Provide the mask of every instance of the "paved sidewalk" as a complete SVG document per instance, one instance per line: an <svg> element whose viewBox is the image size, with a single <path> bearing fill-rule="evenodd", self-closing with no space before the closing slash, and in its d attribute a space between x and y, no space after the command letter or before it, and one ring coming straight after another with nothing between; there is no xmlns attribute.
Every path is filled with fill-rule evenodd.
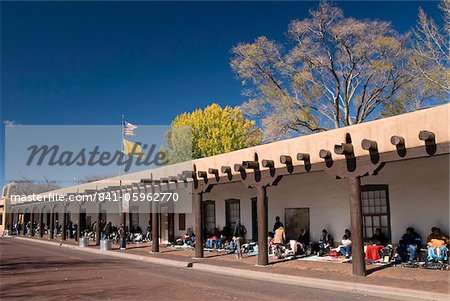
<svg viewBox="0 0 450 301"><path fill-rule="evenodd" d="M113 251L100 251L98 246L91 245L87 248L79 248L73 240L67 240L60 246L74 248L80 250L129 259L180 267L189 267L194 269L252 279L287 284L292 284L329 290L358 292L370 295L413 300L450 300L450 271L411 269L396 267L383 267L368 265L369 277L357 277L351 275L352 265L347 263L319 262L313 261L293 260L281 261L271 258L271 265L264 267L256 266L257 256L246 257L242 260L237 259L234 255L215 252L205 252L205 259L193 259L194 250L179 250L168 247L160 247L160 253L152 253L150 245L146 243L129 245L126 251L120 251L117 245L113 245ZM60 238L52 241L45 238L22 238L38 242L54 244L61 244Z"/></svg>

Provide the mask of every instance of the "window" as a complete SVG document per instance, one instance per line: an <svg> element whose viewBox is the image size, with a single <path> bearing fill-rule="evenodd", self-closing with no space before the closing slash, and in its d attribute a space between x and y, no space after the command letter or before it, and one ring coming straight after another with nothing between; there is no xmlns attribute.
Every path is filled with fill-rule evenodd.
<svg viewBox="0 0 450 301"><path fill-rule="evenodd" d="M130 226L136 229L139 227L139 211L138 207L131 207L131 209L129 215L130 222Z"/></svg>
<svg viewBox="0 0 450 301"><path fill-rule="evenodd" d="M179 213L179 230L186 230L186 214L184 213Z"/></svg>
<svg viewBox="0 0 450 301"><path fill-rule="evenodd" d="M363 233L365 238L370 238L375 232L375 228L380 228L382 232L388 237L389 241L391 240L390 214L388 188L388 185L365 185L361 187L362 214L363 218Z"/></svg>
<svg viewBox="0 0 450 301"><path fill-rule="evenodd" d="M216 227L215 212L215 202L213 201L205 201L203 204L203 217L204 225L208 231L212 233L215 227Z"/></svg>
<svg viewBox="0 0 450 301"><path fill-rule="evenodd" d="M4 214L0 213L0 225L4 224L3 223L3 215Z"/></svg>
<svg viewBox="0 0 450 301"><path fill-rule="evenodd" d="M230 200L226 200L226 224L227 228L232 232L234 228L236 223L240 218L240 200L236 199L228 199Z"/></svg>

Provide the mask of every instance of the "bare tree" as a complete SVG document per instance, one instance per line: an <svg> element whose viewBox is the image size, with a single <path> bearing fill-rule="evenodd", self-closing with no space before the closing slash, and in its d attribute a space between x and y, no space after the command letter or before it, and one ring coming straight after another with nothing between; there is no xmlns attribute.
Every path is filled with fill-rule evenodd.
<svg viewBox="0 0 450 301"><path fill-rule="evenodd" d="M61 186L56 183L56 181L48 179L48 177L44 176L44 181L40 182L34 181L29 179L22 175L22 179L13 181L11 182L13 187L11 190L11 194L20 195L25 195L38 194L54 190L61 188Z"/></svg>
<svg viewBox="0 0 450 301"><path fill-rule="evenodd" d="M450 0L445 0L440 3L439 7L442 12L442 17L444 25L441 29L433 19L427 16L423 9L419 9L418 20L417 26L413 31L415 38L412 43L413 49L413 55L410 60L412 75L419 80L424 80L430 87L428 88L447 94L450 92L450 79L449 66L450 44L449 40L450 26Z"/></svg>
<svg viewBox="0 0 450 301"><path fill-rule="evenodd" d="M79 177L74 178L74 181L78 184L90 183L93 182L98 181L116 176L115 174L104 174L102 175L87 175Z"/></svg>
<svg viewBox="0 0 450 301"><path fill-rule="evenodd" d="M287 34L289 41L286 47L263 36L258 38L252 43L241 43L233 48L232 68L247 88L244 92L250 99L242 105L245 113L252 117L261 119L267 139L279 139L297 133L310 133L360 123L370 118L376 118L380 113L380 105L392 99L400 87L411 80L406 71L408 52L406 48L407 37L399 34L393 30L389 22L370 20L359 20L352 18L344 18L342 9L322 1L317 10L310 10L310 17L303 20L294 20L289 25Z"/></svg>

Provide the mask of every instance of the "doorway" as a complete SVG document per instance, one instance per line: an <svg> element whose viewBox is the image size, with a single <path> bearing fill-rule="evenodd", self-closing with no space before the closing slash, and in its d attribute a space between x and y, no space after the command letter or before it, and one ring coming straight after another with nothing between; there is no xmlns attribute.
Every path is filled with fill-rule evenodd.
<svg viewBox="0 0 450 301"><path fill-rule="evenodd" d="M160 242L162 243L166 243L173 242L174 240L175 233L174 220L174 213L169 213L168 207L160 207L161 212L160 215Z"/></svg>
<svg viewBox="0 0 450 301"><path fill-rule="evenodd" d="M309 208L285 208L285 232L287 240L293 239L297 239L301 229L305 229L307 234L309 235L310 223Z"/></svg>

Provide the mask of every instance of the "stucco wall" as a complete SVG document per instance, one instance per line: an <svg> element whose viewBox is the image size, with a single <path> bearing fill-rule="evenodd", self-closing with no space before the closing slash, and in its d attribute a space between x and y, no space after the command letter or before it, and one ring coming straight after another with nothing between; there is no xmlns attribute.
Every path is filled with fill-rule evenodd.
<svg viewBox="0 0 450 301"><path fill-rule="evenodd" d="M397 242L408 226L413 226L425 240L432 226L439 226L444 232L449 233L450 202L449 189L449 155L442 155L433 157L388 163L377 176L363 177L362 185L373 184L389 184L389 193L391 220L391 233L393 242ZM345 228L350 228L349 203L347 180L335 180L323 171L306 174L285 176L277 187L268 187L267 192L269 200L268 207L268 232L272 228L276 216L280 216L284 223L284 208L302 208L306 207L310 209L310 234L312 240L317 240L321 233L321 229L326 228L338 242ZM241 212L241 220L248 230L247 239L252 237L252 225L251 198L256 197L256 190L247 188L241 183L234 183L215 186L210 193L204 193L204 201L215 200L216 218L216 226L222 228L225 224L225 200L234 198L240 200ZM145 233L149 217L147 213L140 213L139 220L141 228ZM179 216L175 213L175 237L185 234L185 230L179 230ZM189 212L186 216L186 228L194 226L193 214ZM119 216L110 214L107 219L114 224L119 224ZM76 220L75 214L71 220Z"/></svg>
<svg viewBox="0 0 450 301"><path fill-rule="evenodd" d="M364 177L361 184L389 184L392 241L397 242L407 226L413 226L425 240L431 226L439 226L444 232L449 233L449 154L435 157L415 159L387 164L378 176ZM310 208L310 231L311 239L318 240L322 229L326 228L338 241L345 229L350 227L348 188L346 180L337 180L332 178L324 172L287 176L275 187L268 188L267 192L269 200L268 225L270 231L276 216L280 216L284 223L284 208L299 208L306 207ZM231 198L241 199L241 220L248 230L248 237L252 236L251 209L251 198L256 196L256 190L246 188L241 182L216 186L211 193L204 194L204 200L214 200L216 209L216 224L219 228L225 225L225 200ZM192 214L188 214L186 223L189 228L193 226Z"/></svg>
<svg viewBox="0 0 450 301"><path fill-rule="evenodd" d="M450 213L449 204L450 200L449 191L449 154L435 157L417 159L387 164L377 177L363 178L363 184L389 184L392 237L394 242L397 242L405 231L406 227L411 226L425 239L428 235L432 226L440 227L445 233L449 233L449 223Z"/></svg>

